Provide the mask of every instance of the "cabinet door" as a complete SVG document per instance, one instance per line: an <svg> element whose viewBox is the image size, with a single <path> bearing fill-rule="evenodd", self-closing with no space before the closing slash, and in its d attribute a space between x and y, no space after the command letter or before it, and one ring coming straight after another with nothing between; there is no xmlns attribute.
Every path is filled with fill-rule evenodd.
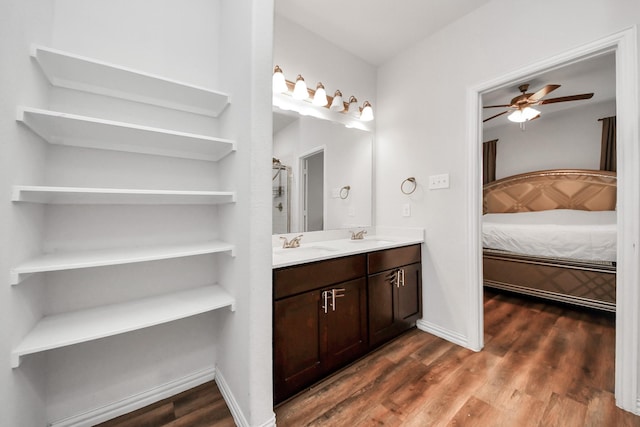
<svg viewBox="0 0 640 427"><path fill-rule="evenodd" d="M398 324L399 330L403 331L410 328L415 324L416 320L422 317L421 290L421 273L420 264L412 264L400 268L402 276L401 286L397 287L397 310L395 320Z"/></svg>
<svg viewBox="0 0 640 427"><path fill-rule="evenodd" d="M386 341L396 335L394 310L396 297L396 290L397 270L391 270L368 276L368 308L369 330L369 341L371 346L375 346Z"/></svg>
<svg viewBox="0 0 640 427"><path fill-rule="evenodd" d="M414 326L416 320L422 316L421 291L421 273L420 264L416 263L369 276L368 288L369 296L368 308L369 312L369 340L371 346L376 346L393 338L402 332Z"/></svg>
<svg viewBox="0 0 640 427"><path fill-rule="evenodd" d="M332 370L352 361L366 352L368 347L366 327L366 278L361 278L339 284L328 291L328 303L326 315L323 308L321 315L325 323L322 329L322 338L323 346L326 351L326 366L328 370Z"/></svg>
<svg viewBox="0 0 640 427"><path fill-rule="evenodd" d="M325 320L321 318L320 305L320 291L311 291L274 302L274 329L273 333L274 363L274 401L278 403L319 378L324 372L322 361L322 351L320 347L321 324Z"/></svg>

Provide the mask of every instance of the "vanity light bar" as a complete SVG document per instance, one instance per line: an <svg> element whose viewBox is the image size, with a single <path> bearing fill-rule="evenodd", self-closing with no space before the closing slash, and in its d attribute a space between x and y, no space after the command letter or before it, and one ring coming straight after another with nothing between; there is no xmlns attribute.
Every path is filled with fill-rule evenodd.
<svg viewBox="0 0 640 427"><path fill-rule="evenodd" d="M362 107L357 107L357 99L353 96L350 97L348 102L343 101L341 92L337 90L333 97L327 94L322 83L318 82L317 88L321 93L324 99L326 96L326 102L323 101L321 105L315 101L316 90L309 88L304 84L309 97L305 100L334 111L338 111L344 113L349 113L350 105L354 103L356 110L351 112L362 120L367 121L373 120L373 112L372 107L369 101L365 101ZM281 68L277 64L274 68L274 73L273 78L274 84L273 88L274 92L292 94L299 94L295 98L300 99L304 97L299 95L301 83L305 83L301 75L298 75L295 82L285 79ZM335 96L338 96L337 109L333 102ZM343 110L339 110L339 102L342 101ZM296 85L300 86L296 92Z"/></svg>

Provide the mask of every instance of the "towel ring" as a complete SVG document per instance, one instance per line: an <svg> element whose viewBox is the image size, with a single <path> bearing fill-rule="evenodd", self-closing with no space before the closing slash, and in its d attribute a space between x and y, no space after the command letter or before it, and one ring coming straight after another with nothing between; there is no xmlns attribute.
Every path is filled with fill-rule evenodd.
<svg viewBox="0 0 640 427"><path fill-rule="evenodd" d="M402 182L400 187L403 194L409 195L413 193L416 189L417 185L416 180L414 177L409 177ZM407 192L405 189L405 185L406 183L410 183L411 187Z"/></svg>
<svg viewBox="0 0 640 427"><path fill-rule="evenodd" d="M342 187L339 194L340 198L344 200L345 199L349 196L350 186L347 185L347 186Z"/></svg>

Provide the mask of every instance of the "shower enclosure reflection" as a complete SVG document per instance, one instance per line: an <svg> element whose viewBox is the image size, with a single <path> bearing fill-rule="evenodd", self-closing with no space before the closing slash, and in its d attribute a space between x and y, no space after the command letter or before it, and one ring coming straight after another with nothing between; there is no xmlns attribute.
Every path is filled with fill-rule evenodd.
<svg viewBox="0 0 640 427"><path fill-rule="evenodd" d="M289 233L291 225L290 216L290 197L291 175L291 167L282 164L280 160L274 157L272 169L272 187L273 203L272 222L274 234L280 234Z"/></svg>
<svg viewBox="0 0 640 427"><path fill-rule="evenodd" d="M273 233L277 234L310 231L364 227L372 225L372 172L373 134L367 131L346 127L342 124L307 116L301 116L294 112L274 109L273 160L272 182L273 192ZM343 199L340 190L346 187L351 188Z"/></svg>

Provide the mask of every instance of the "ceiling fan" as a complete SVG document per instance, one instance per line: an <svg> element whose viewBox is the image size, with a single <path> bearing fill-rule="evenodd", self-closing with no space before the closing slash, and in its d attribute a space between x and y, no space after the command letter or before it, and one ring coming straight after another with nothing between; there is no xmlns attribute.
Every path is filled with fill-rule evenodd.
<svg viewBox="0 0 640 427"><path fill-rule="evenodd" d="M593 97L594 93L588 93L561 97L546 99L542 98L561 86L554 84L547 85L534 93L527 93L530 84L521 84L518 88L522 93L511 100L509 104L484 106L483 108L507 108L509 109L483 120L485 122L511 112L508 118L512 121L521 123L527 121L540 117L540 111L530 108L534 105L540 105L578 100L589 99Z"/></svg>

